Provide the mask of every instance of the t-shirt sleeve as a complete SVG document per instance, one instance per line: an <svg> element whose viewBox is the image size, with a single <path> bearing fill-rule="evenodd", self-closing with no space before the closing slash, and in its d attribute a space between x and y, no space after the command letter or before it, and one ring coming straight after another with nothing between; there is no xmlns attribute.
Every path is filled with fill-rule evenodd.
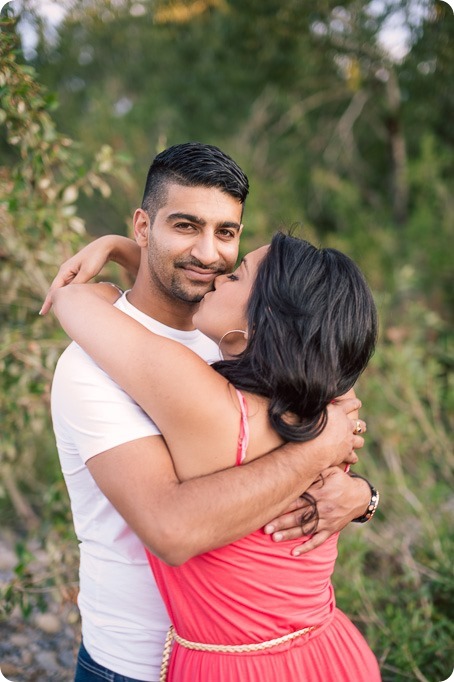
<svg viewBox="0 0 454 682"><path fill-rule="evenodd" d="M53 425L59 450L75 449L84 463L93 456L122 444L148 436L160 435L160 431L155 424L137 404L76 344L72 343L59 359L54 376L51 396Z"/></svg>

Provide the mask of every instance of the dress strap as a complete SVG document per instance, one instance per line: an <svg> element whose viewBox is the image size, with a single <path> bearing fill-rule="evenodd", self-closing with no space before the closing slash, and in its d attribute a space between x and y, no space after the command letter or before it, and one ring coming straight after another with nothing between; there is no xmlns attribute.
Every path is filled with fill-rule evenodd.
<svg viewBox="0 0 454 682"><path fill-rule="evenodd" d="M236 466L241 465L245 458L247 449L249 442L249 433L248 414L246 401L242 393L237 389L235 389L237 394L240 406L241 414L240 432L239 435L236 460Z"/></svg>

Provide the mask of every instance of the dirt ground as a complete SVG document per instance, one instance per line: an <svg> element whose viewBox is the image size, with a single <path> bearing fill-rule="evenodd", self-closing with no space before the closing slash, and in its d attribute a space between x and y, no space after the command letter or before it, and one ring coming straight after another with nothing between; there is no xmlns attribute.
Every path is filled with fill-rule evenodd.
<svg viewBox="0 0 454 682"><path fill-rule="evenodd" d="M17 606L6 620L0 620L0 682L7 680L11 682L72 682L74 678L75 661L80 641L80 622L77 606L70 600L63 601L60 595L49 593L46 597L47 609L44 613L36 609L26 619ZM11 538L5 536L0 532L0 586L11 579L17 559L12 549Z"/></svg>

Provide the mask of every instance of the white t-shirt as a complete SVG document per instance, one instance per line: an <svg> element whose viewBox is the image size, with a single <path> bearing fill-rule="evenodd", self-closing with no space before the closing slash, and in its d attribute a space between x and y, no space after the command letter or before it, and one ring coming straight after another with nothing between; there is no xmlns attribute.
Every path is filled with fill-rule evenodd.
<svg viewBox="0 0 454 682"><path fill-rule="evenodd" d="M158 679L165 636L169 625L168 617L158 591L141 542L99 489L86 466L87 460L100 453L133 440L160 434L158 428L140 408L74 341L63 353L57 365L52 386L52 417L61 466L69 493L75 529L80 545L80 591L78 600L82 621L82 633L85 647L96 662L120 674L148 682ZM181 342L209 362L219 359L217 346L198 331L185 332L170 328L147 316L129 303L125 293L115 305L154 332Z"/></svg>

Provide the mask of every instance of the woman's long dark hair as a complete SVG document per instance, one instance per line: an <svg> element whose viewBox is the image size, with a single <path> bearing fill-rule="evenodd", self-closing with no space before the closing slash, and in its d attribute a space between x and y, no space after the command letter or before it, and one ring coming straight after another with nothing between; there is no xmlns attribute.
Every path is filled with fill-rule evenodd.
<svg viewBox="0 0 454 682"><path fill-rule="evenodd" d="M327 416L326 408L330 401L348 391L365 368L374 350L377 333L377 316L372 294L360 270L348 256L334 249L328 248L319 249L304 240L278 232L272 239L268 252L260 264L248 304L248 341L245 350L233 359L217 362L213 367L238 388L269 398L269 419L275 430L287 441L307 441L318 436L326 424Z"/></svg>

